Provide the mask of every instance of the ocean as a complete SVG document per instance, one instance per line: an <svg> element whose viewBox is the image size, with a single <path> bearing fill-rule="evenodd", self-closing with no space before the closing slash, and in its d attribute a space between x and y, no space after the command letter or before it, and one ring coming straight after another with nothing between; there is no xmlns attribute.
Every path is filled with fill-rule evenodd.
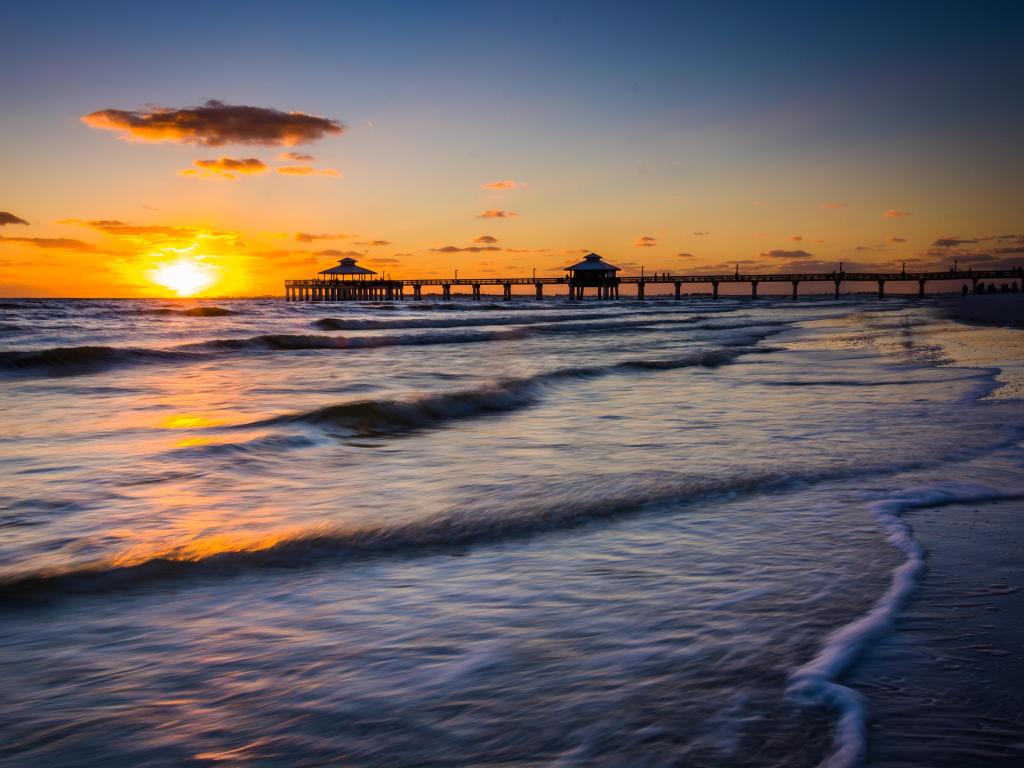
<svg viewBox="0 0 1024 768"><path fill-rule="evenodd" d="M1006 600L1019 600L1019 569L999 541L1019 541L1024 473L1021 393L972 341L970 365L954 349L973 329L944 318L937 299L734 298L571 303L516 301L304 304L269 300L4 300L0 309L0 764L7 766L681 766L1019 765L1024 751L1019 702L1004 697L1022 678L1006 655L1021 653L1020 633L983 629L1007 626ZM935 555L983 507L1003 526L988 547L943 567ZM948 675L927 663L953 634L977 631L997 639L954 643ZM952 706L950 697L973 664L992 671L991 682ZM973 573L970 617L954 580ZM928 516L930 543L915 534L916 514Z"/></svg>

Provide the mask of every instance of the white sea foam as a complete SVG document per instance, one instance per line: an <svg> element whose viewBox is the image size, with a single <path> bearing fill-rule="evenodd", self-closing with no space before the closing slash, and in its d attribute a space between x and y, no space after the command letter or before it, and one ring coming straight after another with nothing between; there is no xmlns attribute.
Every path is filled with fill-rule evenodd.
<svg viewBox="0 0 1024 768"><path fill-rule="evenodd" d="M926 549L913 535L913 529L901 516L909 510L1017 498L1020 494L1001 492L979 485L953 483L940 486L908 489L871 505L871 510L885 530L887 541L904 555L905 561L893 571L889 587L867 613L829 635L816 656L792 673L788 691L798 701L832 707L838 714L833 751L822 764L825 768L848 768L861 764L866 753L867 741L866 726L867 708L863 697L853 689L835 681L851 666L868 642L889 630L900 609L915 590L926 568Z"/></svg>

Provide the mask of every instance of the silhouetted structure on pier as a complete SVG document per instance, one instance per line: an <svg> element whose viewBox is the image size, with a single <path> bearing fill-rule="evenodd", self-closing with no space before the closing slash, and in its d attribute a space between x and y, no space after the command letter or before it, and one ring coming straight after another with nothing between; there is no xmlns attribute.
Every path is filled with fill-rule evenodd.
<svg viewBox="0 0 1024 768"><path fill-rule="evenodd" d="M839 298L842 283L876 283L878 296L884 299L887 282L918 282L918 296L925 296L926 283L940 281L970 281L972 293L977 293L980 281L1008 281L1008 290L1015 290L1019 281L1024 281L1024 270L1020 267L1001 270L958 270L918 272L856 273L847 272L783 274L746 274L680 275L657 273L653 275L618 276L619 268L607 263L596 253L590 253L579 263L565 268L566 277L381 279L374 271L358 266L353 258L342 259L337 266L317 273L322 276L311 280L285 280L285 299L291 301L399 300L405 298L404 288L412 288L414 300L421 300L423 286L441 287L441 300L448 301L452 296L452 286L470 286L472 300L480 300L484 285L502 285L504 300L511 300L513 285L533 285L537 301L544 298L544 285L566 285L568 300L581 300L587 288L595 288L598 300L619 299L622 285L636 285L636 298L644 299L646 285L673 284L675 300L682 298L682 285L710 285L713 298L718 299L721 284L745 283L750 285L751 297L757 298L760 283L791 283L791 298L797 299L800 282L833 282L835 298Z"/></svg>

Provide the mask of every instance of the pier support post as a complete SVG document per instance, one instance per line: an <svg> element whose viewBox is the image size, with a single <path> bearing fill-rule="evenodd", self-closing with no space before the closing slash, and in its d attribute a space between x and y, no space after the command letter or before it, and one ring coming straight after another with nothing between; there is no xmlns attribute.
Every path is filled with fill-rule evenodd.
<svg viewBox="0 0 1024 768"><path fill-rule="evenodd" d="M885 297L885 280L878 280L878 296L880 299Z"/></svg>
<svg viewBox="0 0 1024 768"><path fill-rule="evenodd" d="M480 301L481 297L481 287L479 283L473 283L472 286L472 300L476 301Z"/></svg>
<svg viewBox="0 0 1024 768"><path fill-rule="evenodd" d="M978 279L973 277L971 279L972 283L972 287L971 294L978 294Z"/></svg>
<svg viewBox="0 0 1024 768"><path fill-rule="evenodd" d="M758 295L758 281L751 281L751 299L757 299Z"/></svg>
<svg viewBox="0 0 1024 768"><path fill-rule="evenodd" d="M442 301L451 301L451 286L449 283L445 283L442 287Z"/></svg>
<svg viewBox="0 0 1024 768"><path fill-rule="evenodd" d="M568 287L567 299L571 301L575 300L576 296L576 291L575 286L570 283L569 282Z"/></svg>
<svg viewBox="0 0 1024 768"><path fill-rule="evenodd" d="M712 281L711 286L712 284L712 296L713 300L717 300L719 296L719 285L718 281Z"/></svg>
<svg viewBox="0 0 1024 768"><path fill-rule="evenodd" d="M413 297L414 301L418 301L422 300L422 285L417 284L413 286Z"/></svg>
<svg viewBox="0 0 1024 768"><path fill-rule="evenodd" d="M619 284L617 283L613 286L614 292L614 299L617 300L619 299Z"/></svg>
<svg viewBox="0 0 1024 768"><path fill-rule="evenodd" d="M644 300L645 296L645 283L641 281L637 283L637 300Z"/></svg>
<svg viewBox="0 0 1024 768"><path fill-rule="evenodd" d="M841 280L834 280L834 299L839 299L840 295L840 290Z"/></svg>
<svg viewBox="0 0 1024 768"><path fill-rule="evenodd" d="M539 301L543 300L543 284L538 282L539 283L535 283L535 300Z"/></svg>
<svg viewBox="0 0 1024 768"><path fill-rule="evenodd" d="M792 280L792 300L796 300L798 296L798 290L799 280Z"/></svg>
<svg viewBox="0 0 1024 768"><path fill-rule="evenodd" d="M512 297L511 283L503 283L503 297L505 301L511 301Z"/></svg>
<svg viewBox="0 0 1024 768"><path fill-rule="evenodd" d="M681 287L682 283L678 281L674 281L674 299L678 301L681 299Z"/></svg>
<svg viewBox="0 0 1024 768"><path fill-rule="evenodd" d="M918 296L923 298L925 295L925 288L926 280L922 279L918 280L919 285L919 289Z"/></svg>

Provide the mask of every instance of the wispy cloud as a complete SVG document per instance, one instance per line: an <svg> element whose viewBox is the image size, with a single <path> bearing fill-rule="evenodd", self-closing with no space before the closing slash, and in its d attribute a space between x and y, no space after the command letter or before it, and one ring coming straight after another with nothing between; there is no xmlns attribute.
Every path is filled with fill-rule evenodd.
<svg viewBox="0 0 1024 768"><path fill-rule="evenodd" d="M695 236L705 236L709 234L709 232L707 231L694 231L693 234Z"/></svg>
<svg viewBox="0 0 1024 768"><path fill-rule="evenodd" d="M94 246L88 243L76 239L66 238L44 238L22 237L10 237L0 236L0 243L18 243L30 245L44 249L56 249L80 251L89 251L94 250Z"/></svg>
<svg viewBox="0 0 1024 768"><path fill-rule="evenodd" d="M525 187L524 183L511 180L500 180L482 184L480 188L488 190L510 190Z"/></svg>
<svg viewBox="0 0 1024 768"><path fill-rule="evenodd" d="M804 238L800 235L796 235L786 238L789 240L795 242L802 242Z"/></svg>
<svg viewBox="0 0 1024 768"><path fill-rule="evenodd" d="M883 217L888 218L904 218L914 215L910 212L897 209L889 209L882 214Z"/></svg>
<svg viewBox="0 0 1024 768"><path fill-rule="evenodd" d="M905 243L909 241L905 238L891 236L886 238L886 242L891 243Z"/></svg>
<svg viewBox="0 0 1024 768"><path fill-rule="evenodd" d="M488 219L513 218L518 216L517 212L494 209L489 209L478 214L477 218Z"/></svg>
<svg viewBox="0 0 1024 768"><path fill-rule="evenodd" d="M368 241L357 241L354 243L355 245L371 247L386 246L391 245L391 241L383 240L370 240Z"/></svg>
<svg viewBox="0 0 1024 768"><path fill-rule="evenodd" d="M314 252L316 256L339 258L359 258L365 255L364 252L350 250L328 249L318 251Z"/></svg>
<svg viewBox="0 0 1024 768"><path fill-rule="evenodd" d="M820 208L825 209L840 209L848 207L846 203L838 202L825 202L820 205Z"/></svg>
<svg viewBox="0 0 1024 768"><path fill-rule="evenodd" d="M317 240L328 240L343 239L356 236L351 234L341 233L325 233L321 234L315 233L299 232L295 234L295 240L299 242L313 242Z"/></svg>
<svg viewBox="0 0 1024 768"><path fill-rule="evenodd" d="M254 175L263 174L268 171L268 166L262 161L256 158L247 158L237 159L224 156L214 160L204 159L194 160L193 165L197 167L179 171L179 175L203 178L211 178L234 179L239 175Z"/></svg>
<svg viewBox="0 0 1024 768"><path fill-rule="evenodd" d="M687 252L680 252L675 255L679 258L687 259L694 258L694 254Z"/></svg>
<svg viewBox="0 0 1024 768"><path fill-rule="evenodd" d="M498 239L492 236L488 235L482 235L477 237L473 241L474 243L483 244L490 244L497 243Z"/></svg>
<svg viewBox="0 0 1024 768"><path fill-rule="evenodd" d="M11 224L29 225L29 222L9 212L4 211L0 211L0 226Z"/></svg>
<svg viewBox="0 0 1024 768"><path fill-rule="evenodd" d="M300 112L285 112L277 109L243 105L232 105L211 99L201 106L179 108L157 107L147 110L102 109L83 116L81 121L93 128L118 132L121 139L144 142L166 142L218 146L234 143L273 146L291 146L316 141L326 135L336 135L344 132L345 126L339 121Z"/></svg>
<svg viewBox="0 0 1024 768"><path fill-rule="evenodd" d="M967 244L975 244L979 242L977 239L962 239L954 237L938 238L932 245L943 248L948 248L955 247Z"/></svg>
<svg viewBox="0 0 1024 768"><path fill-rule="evenodd" d="M487 252L497 252L505 250L498 246L489 245L483 246L467 246L463 247L451 245L441 247L429 249L433 252L442 253L455 253L468 252L472 253Z"/></svg>
<svg viewBox="0 0 1024 768"><path fill-rule="evenodd" d="M288 166L280 166L275 169L277 174L296 176L315 176L340 177L341 173L335 169L329 168L318 169L307 165L292 165Z"/></svg>
<svg viewBox="0 0 1024 768"><path fill-rule="evenodd" d="M278 154L276 159L280 161L288 161L300 163L307 163L315 161L315 157L309 154L291 151L287 151Z"/></svg>
<svg viewBox="0 0 1024 768"><path fill-rule="evenodd" d="M649 236L639 236L633 243L634 247L653 247L658 245L656 238Z"/></svg>
<svg viewBox="0 0 1024 768"><path fill-rule="evenodd" d="M758 254L763 258L794 259L803 259L814 258L814 254L801 249L793 250L774 249Z"/></svg>

